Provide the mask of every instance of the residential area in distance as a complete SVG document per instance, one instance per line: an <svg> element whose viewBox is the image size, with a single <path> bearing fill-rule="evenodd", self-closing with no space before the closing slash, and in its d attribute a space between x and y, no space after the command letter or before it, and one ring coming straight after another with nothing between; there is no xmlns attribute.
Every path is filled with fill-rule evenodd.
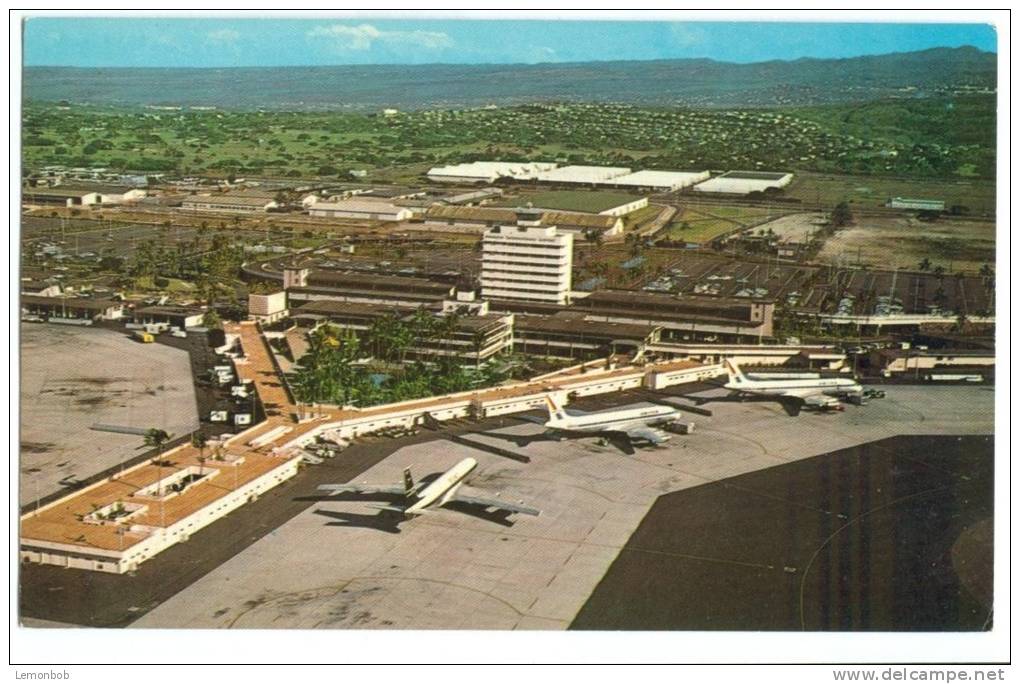
<svg viewBox="0 0 1020 684"><path fill-rule="evenodd" d="M314 66L315 79L297 79L302 67L122 69L28 65L21 113L19 612L26 627L842 631L985 631L992 630L996 344L996 54L971 47L937 47L893 54L736 64L699 58L527 65Z"/></svg>

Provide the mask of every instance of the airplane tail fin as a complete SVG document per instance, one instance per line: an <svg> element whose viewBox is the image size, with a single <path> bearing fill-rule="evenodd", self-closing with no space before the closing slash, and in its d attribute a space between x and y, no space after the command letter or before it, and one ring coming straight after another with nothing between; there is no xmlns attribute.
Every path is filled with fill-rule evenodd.
<svg viewBox="0 0 1020 684"><path fill-rule="evenodd" d="M414 490L415 484L411 473L411 469L409 467L404 469L403 474L403 479L404 493L405 497L410 497Z"/></svg>
<svg viewBox="0 0 1020 684"><path fill-rule="evenodd" d="M747 379L737 365L737 364L726 358L723 362L724 367L729 377L730 382L745 383Z"/></svg>
<svg viewBox="0 0 1020 684"><path fill-rule="evenodd" d="M563 420L567 417L564 410L556 401L552 394L547 394L545 398L548 412L549 414L549 420Z"/></svg>

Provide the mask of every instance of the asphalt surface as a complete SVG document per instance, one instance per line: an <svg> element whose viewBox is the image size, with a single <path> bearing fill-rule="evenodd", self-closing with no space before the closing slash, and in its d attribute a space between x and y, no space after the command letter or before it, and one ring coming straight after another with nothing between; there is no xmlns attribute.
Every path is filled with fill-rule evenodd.
<svg viewBox="0 0 1020 684"><path fill-rule="evenodd" d="M186 542L171 547L144 563L133 573L118 575L23 562L19 569L19 614L30 619L94 627L124 627L199 579L309 507L319 497L318 484L345 482L382 460L401 447L435 439L436 434L426 430L416 435L401 438L365 440L345 450L342 456L299 471L298 475L267 492L254 502L200 530ZM474 431L481 425L496 427L505 424L505 419L494 419L485 423L460 426L461 431Z"/></svg>
<svg viewBox="0 0 1020 684"><path fill-rule="evenodd" d="M129 331L53 324L26 323L21 326L21 342L19 504L34 505L65 494L94 475L145 457L138 449L144 445L140 436L92 430L94 424L108 424L142 429L161 428L175 435L186 435L198 428L199 419L187 355L158 344L141 344L127 335Z"/></svg>
<svg viewBox="0 0 1020 684"><path fill-rule="evenodd" d="M902 436L879 441L661 496L570 626L577 630L874 630L884 631L983 630L991 628L992 553L990 531L993 509L993 441L992 437Z"/></svg>

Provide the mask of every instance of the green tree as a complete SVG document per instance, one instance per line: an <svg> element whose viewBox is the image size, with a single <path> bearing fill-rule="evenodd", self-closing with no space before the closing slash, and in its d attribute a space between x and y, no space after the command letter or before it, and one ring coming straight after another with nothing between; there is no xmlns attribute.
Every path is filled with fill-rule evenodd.
<svg viewBox="0 0 1020 684"><path fill-rule="evenodd" d="M849 204L845 201L841 201L835 205L830 214L829 221L830 225L836 228L844 227L853 223L853 216Z"/></svg>
<svg viewBox="0 0 1020 684"><path fill-rule="evenodd" d="M208 442L206 437L200 432L195 432L191 438L191 445L199 451L198 460L200 465L199 474L200 476L206 460L205 451Z"/></svg>

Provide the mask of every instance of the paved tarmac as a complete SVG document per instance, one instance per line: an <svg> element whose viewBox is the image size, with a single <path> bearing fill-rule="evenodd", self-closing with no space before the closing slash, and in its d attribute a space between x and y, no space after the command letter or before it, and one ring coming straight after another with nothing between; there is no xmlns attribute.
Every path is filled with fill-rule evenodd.
<svg viewBox="0 0 1020 684"><path fill-rule="evenodd" d="M665 495L659 498L571 625L572 630L707 630L972 631L990 628L992 603L993 439L989 436L900 436L865 444Z"/></svg>
<svg viewBox="0 0 1020 684"><path fill-rule="evenodd" d="M712 417L689 415L698 425L693 435L678 436L662 447L640 449L631 457L591 439L560 441L536 439L542 428L528 422L472 433L402 447L355 479L375 483L397 483L403 468L410 465L417 476L441 472L468 455L480 462L465 491L523 501L543 510L541 516L480 517L445 509L395 526L355 496L310 502L306 509L133 623L138 627L249 628L564 629L570 625L659 496L900 434L993 434L993 391L987 387L889 386L887 398L837 414L804 413L794 418L775 402L734 402L721 399L719 389L699 393ZM687 400L661 395L660 399L684 404Z"/></svg>
<svg viewBox="0 0 1020 684"><path fill-rule="evenodd" d="M142 428L160 428L179 436L197 429L199 423L188 353L159 344L141 344L122 333L96 327L82 327L51 324L27 323L21 325L20 444L20 473L19 502L23 505L64 488L60 481L80 480L137 456L144 440L138 436L94 431L90 426L99 423Z"/></svg>

